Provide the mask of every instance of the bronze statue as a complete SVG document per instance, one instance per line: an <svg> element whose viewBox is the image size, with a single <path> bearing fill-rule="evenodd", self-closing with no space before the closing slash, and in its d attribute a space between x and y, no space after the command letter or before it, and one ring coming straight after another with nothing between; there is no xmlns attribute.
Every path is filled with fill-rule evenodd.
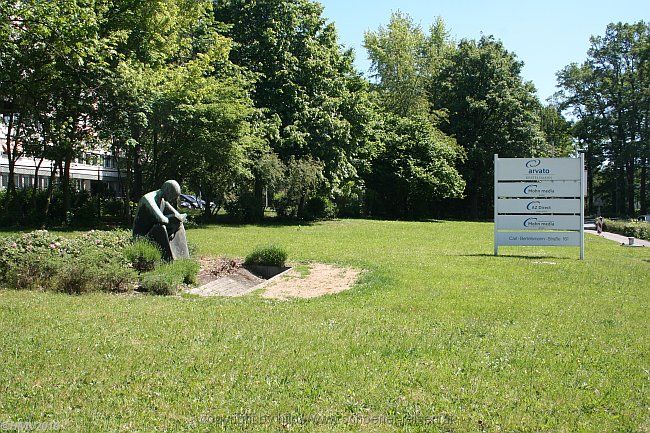
<svg viewBox="0 0 650 433"><path fill-rule="evenodd" d="M174 180L167 180L159 190L147 193L140 199L133 228L133 236L145 236L161 247L164 260L172 260L189 257L189 253L183 223L188 215L179 213L172 204L176 205L181 192L180 185Z"/></svg>

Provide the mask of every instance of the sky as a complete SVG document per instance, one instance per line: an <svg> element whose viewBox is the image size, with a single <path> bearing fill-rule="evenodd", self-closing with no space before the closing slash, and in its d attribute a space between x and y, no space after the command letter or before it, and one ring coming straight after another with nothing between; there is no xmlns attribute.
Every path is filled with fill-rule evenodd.
<svg viewBox="0 0 650 433"><path fill-rule="evenodd" d="M357 68L367 75L370 65L363 44L363 33L387 24L393 11L400 11L408 14L426 30L437 16L441 16L454 39L478 39L482 34L493 35L502 41L508 50L515 53L524 64L522 74L524 79L534 82L538 96L543 102L556 91L556 73L569 63L585 61L591 35L603 35L607 24L611 22L623 22L650 21L650 0L585 1L581 0L518 0L454 0L450 1L430 0L318 0L324 5L324 16L336 25L342 45L354 49Z"/></svg>

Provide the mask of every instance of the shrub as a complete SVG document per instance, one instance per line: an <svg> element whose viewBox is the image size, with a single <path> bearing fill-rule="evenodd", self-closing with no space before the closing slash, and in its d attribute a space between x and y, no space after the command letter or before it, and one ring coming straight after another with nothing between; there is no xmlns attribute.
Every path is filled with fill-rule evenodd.
<svg viewBox="0 0 650 433"><path fill-rule="evenodd" d="M132 290L137 280L137 274L134 270L124 266L122 263L111 262L102 266L97 269L96 280L96 289L105 292L128 292Z"/></svg>
<svg viewBox="0 0 650 433"><path fill-rule="evenodd" d="M336 206L328 197L322 196L315 196L308 199L305 206L305 219L309 220L324 219L332 218L336 216Z"/></svg>
<svg viewBox="0 0 650 433"><path fill-rule="evenodd" d="M46 289L50 288L53 278L59 273L64 263L61 257L54 255L44 255L32 252L25 254L18 260L7 262L3 265L1 278L3 284L9 287L17 289Z"/></svg>
<svg viewBox="0 0 650 433"><path fill-rule="evenodd" d="M158 270L144 274L141 281L141 290L158 295L173 295L178 293L180 283L165 273L162 273Z"/></svg>
<svg viewBox="0 0 650 433"><path fill-rule="evenodd" d="M639 221L604 220L604 230L630 237L634 237L639 239L650 240L650 223Z"/></svg>
<svg viewBox="0 0 650 433"><path fill-rule="evenodd" d="M75 263L71 263L62 267L54 279L53 286L54 290L70 294L80 294L92 291L96 289L95 283L97 282L97 278L93 271L94 271L93 267L86 266Z"/></svg>
<svg viewBox="0 0 650 433"><path fill-rule="evenodd" d="M244 263L247 265L256 265L279 266L284 266L288 256L286 250L280 246L276 245L271 245L264 247L259 247L252 251L246 258Z"/></svg>
<svg viewBox="0 0 650 433"><path fill-rule="evenodd" d="M143 274L141 282L141 289L145 291L160 295L172 295L178 293L181 284L195 284L197 281L197 275L200 269L200 265L197 261L190 259L182 259L163 264L158 267L154 271Z"/></svg>
<svg viewBox="0 0 650 433"><path fill-rule="evenodd" d="M184 259L171 262L165 265L168 268L167 272L173 273L177 275L181 279L184 284L196 284L197 280L197 276L200 270L200 266L198 262L194 260L190 259Z"/></svg>
<svg viewBox="0 0 650 433"><path fill-rule="evenodd" d="M130 242L130 234L126 231L115 231L107 232L93 231L83 234L76 238L68 239L54 235L44 230L11 236L0 240L0 283L9 287L24 289L47 289L77 294L93 290L116 291L125 291L130 289L136 279L134 272L126 266L123 251L124 245Z"/></svg>
<svg viewBox="0 0 650 433"><path fill-rule="evenodd" d="M141 273L152 271L157 263L161 260L162 254L158 246L144 238L139 238L131 244L124 248L124 256L134 269Z"/></svg>

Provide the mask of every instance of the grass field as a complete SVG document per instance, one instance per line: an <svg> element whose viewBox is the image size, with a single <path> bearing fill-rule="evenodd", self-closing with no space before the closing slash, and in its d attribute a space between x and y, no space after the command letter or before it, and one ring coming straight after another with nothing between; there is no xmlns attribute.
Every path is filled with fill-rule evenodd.
<svg viewBox="0 0 650 433"><path fill-rule="evenodd" d="M249 431L474 432L641 432L650 430L650 248L629 249L593 236L587 236L585 262L578 261L576 248L503 248L503 257L492 257L492 224L457 222L395 222L344 220L305 226L217 226L188 232L202 253L243 256L258 245L276 241L288 249L291 260L337 263L368 269L360 284L348 292L311 300L271 301L255 296L225 299L174 298L97 294L78 296L10 290L0 291L0 423L12 421L57 422L63 431Z"/></svg>

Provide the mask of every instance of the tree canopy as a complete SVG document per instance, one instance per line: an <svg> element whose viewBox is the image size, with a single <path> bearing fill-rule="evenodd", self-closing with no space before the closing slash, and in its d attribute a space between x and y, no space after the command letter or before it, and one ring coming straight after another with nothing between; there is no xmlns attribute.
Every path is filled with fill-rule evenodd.
<svg viewBox="0 0 650 433"><path fill-rule="evenodd" d="M568 66L557 74L561 90L549 104L538 101L533 85L521 77L522 62L494 36L454 41L440 16L425 30L406 14L396 11L385 26L365 32L364 45L371 62L369 79L354 68L354 53L341 46L334 24L324 19L322 6L314 0L153 0L145 3L128 0L77 0L31 1L0 0L0 91L10 175L5 209L12 209L17 196L13 173L18 159L28 156L37 161L51 160L46 205L61 191L65 204L62 215L75 214L70 168L74 160L90 149L104 148L117 155L125 217L130 216L130 203L168 178L178 178L184 188L215 204L204 211L206 219L224 208L233 219L261 219L268 206L284 217L297 219L362 215L413 218L437 216L489 217L492 203L492 153L506 157L565 156L584 150L590 174L589 191L607 198L614 213L631 215L638 210L647 211L649 48L647 23L609 24L604 35L593 37L586 62Z"/></svg>

